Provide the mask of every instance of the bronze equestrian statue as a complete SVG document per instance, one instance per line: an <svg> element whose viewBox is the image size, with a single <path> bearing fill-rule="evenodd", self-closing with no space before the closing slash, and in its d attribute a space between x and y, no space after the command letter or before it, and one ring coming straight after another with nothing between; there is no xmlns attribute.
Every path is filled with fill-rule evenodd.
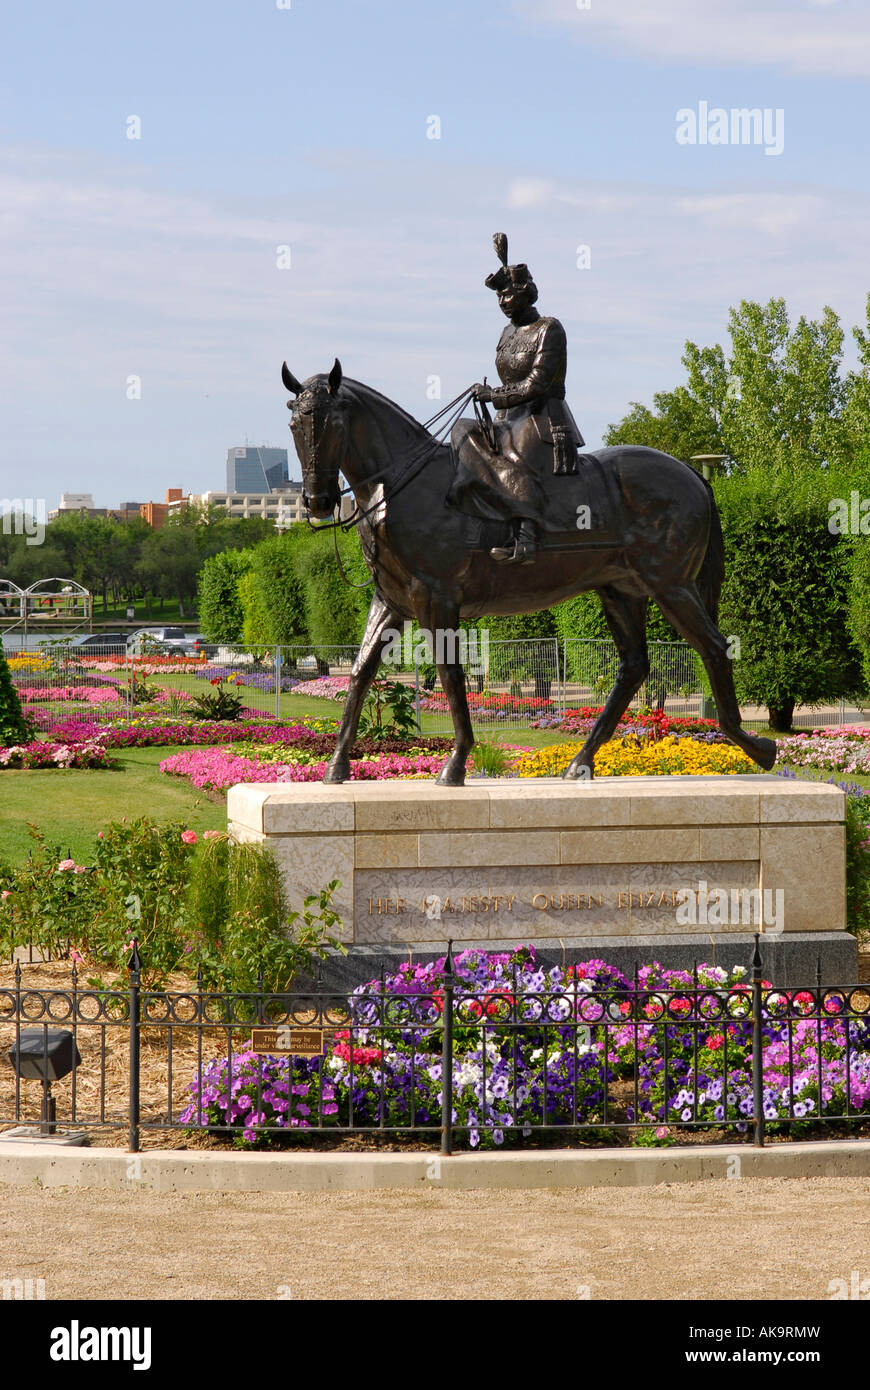
<svg viewBox="0 0 870 1390"><path fill-rule="evenodd" d="M564 777L591 777L597 749L608 740L649 672L646 636L647 605L652 598L677 632L698 651L708 673L723 733L766 770L776 761L776 743L742 729L726 641L716 624L724 568L722 529L711 488L688 464L649 447L615 446L576 456L581 439L564 402L565 333L557 320L538 317L524 266L508 267L505 243L502 271L491 277L512 323L499 343L498 368L504 385L491 393L502 417L490 421L483 403L481 424L460 420L448 445L373 388L343 377L338 359L330 372L299 381L283 364L282 381L293 395L291 429L303 472L303 499L311 518L330 520L340 500L340 473L357 503L353 518L375 586L360 651L354 663L337 742L323 781L346 782L362 704L381 663L383 642L408 618L435 634L455 634L463 620L544 610L583 591L596 590L620 657L615 683L596 722ZM474 743L463 670L450 641L435 657L454 725L455 745L437 780L444 785L464 785L466 761ZM461 401L487 393L476 386Z"/></svg>
<svg viewBox="0 0 870 1390"><path fill-rule="evenodd" d="M474 513L485 518L514 520L519 524L513 546L492 548L491 558L506 563L532 563L535 559L547 471L569 475L577 470L577 451L585 442L566 402L567 338L559 319L541 316L535 307L539 292L525 264L509 266L505 233L496 233L493 240L502 267L484 280L487 287L498 293L499 306L510 322L498 341L495 362L502 386L493 388L481 383L473 386L474 400L496 405L495 452L476 421L458 421L451 438L459 460L463 446L476 449L475 466L469 479L461 463L449 497L461 509L471 483ZM548 449L552 451L552 469L546 469ZM537 459L544 463L543 470L535 466Z"/></svg>

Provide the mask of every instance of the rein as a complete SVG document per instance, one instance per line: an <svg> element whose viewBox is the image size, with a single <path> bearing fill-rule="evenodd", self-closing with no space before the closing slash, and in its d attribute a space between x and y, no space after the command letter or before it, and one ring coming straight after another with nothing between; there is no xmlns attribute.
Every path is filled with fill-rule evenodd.
<svg viewBox="0 0 870 1390"><path fill-rule="evenodd" d="M416 454L412 453L387 493L387 468L365 479L366 483L383 481L385 485L383 499L379 499L364 510L356 505L352 514L346 519L316 524L312 522L310 516L306 518L308 526L315 531L332 530L334 534L340 526L345 532L357 526L385 502L403 490L429 462L455 423L473 397L473 390L467 389L449 403L422 425L427 429L446 417L431 438L424 443ZM356 584L348 578L342 566L337 544L337 537L334 537L336 555L340 572L345 583L354 588L364 588L375 582L373 578L362 584ZM339 490L339 500L353 490L349 486Z"/></svg>

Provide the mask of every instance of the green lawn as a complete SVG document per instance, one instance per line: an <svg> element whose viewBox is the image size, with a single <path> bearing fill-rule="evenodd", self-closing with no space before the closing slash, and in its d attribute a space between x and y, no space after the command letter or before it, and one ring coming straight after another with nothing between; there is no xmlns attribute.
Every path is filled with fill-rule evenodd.
<svg viewBox="0 0 870 1390"><path fill-rule="evenodd" d="M23 862L32 843L27 831L27 822L35 823L51 840L57 841L81 862L89 859L97 831L114 819L145 814L156 819L179 819L195 831L226 828L225 808L196 791L185 781L159 773L159 763L178 749L173 747L118 749L115 753L123 768L118 772L77 770L3 771L1 783L3 795L0 807L0 861ZM573 740L573 736L547 730L482 726L477 735L534 748ZM287 721L307 716L323 719L339 718L342 707L338 702L289 695L281 696L281 715ZM209 687L192 676L176 675L157 682L199 692ZM447 732L444 719L423 715L424 733ZM274 697L257 692L256 703L267 712L274 712ZM838 775L836 779L870 787L870 776ZM803 768L799 775L827 780L830 774Z"/></svg>
<svg viewBox="0 0 870 1390"><path fill-rule="evenodd" d="M115 752L123 767L120 771L51 769L28 771L5 770L2 774L2 804L0 808L0 860L13 864L24 862L33 843L27 829L27 821L37 825L49 840L59 842L79 862L90 861L97 832L113 820L145 814L156 820L180 820L196 831L227 828L225 806L211 801L184 780L170 777L159 772L159 762L180 749L169 746L157 748L135 748Z"/></svg>
<svg viewBox="0 0 870 1390"><path fill-rule="evenodd" d="M144 598L139 598L129 605L135 609L135 623L142 625L149 624L166 625L181 622L187 624L194 624L199 620L187 614L182 619L179 614L179 603L177 599L160 600L152 597L149 606ZM95 596L93 616L95 622L101 625L108 623L127 624L127 601L115 606L110 602L105 614L100 596Z"/></svg>

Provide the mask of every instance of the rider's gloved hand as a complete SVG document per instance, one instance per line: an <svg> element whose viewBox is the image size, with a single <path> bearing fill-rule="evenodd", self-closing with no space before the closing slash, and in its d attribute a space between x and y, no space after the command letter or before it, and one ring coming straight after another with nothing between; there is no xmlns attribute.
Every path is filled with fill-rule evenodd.
<svg viewBox="0 0 870 1390"><path fill-rule="evenodd" d="M477 383L473 387L473 396L475 401L489 403L492 401L492 388L488 385Z"/></svg>

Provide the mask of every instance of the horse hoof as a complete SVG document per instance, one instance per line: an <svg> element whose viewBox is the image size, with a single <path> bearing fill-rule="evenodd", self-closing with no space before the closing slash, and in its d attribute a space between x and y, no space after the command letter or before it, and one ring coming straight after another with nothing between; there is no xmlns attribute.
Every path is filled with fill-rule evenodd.
<svg viewBox="0 0 870 1390"><path fill-rule="evenodd" d="M778 754L778 746L775 740L758 737L754 742L756 750L754 756L756 762L766 771L772 769Z"/></svg>
<svg viewBox="0 0 870 1390"><path fill-rule="evenodd" d="M350 779L350 772L349 765L345 764L329 765L323 775L322 782L325 784L340 784Z"/></svg>
<svg viewBox="0 0 870 1390"><path fill-rule="evenodd" d="M592 780L594 774L592 766L584 763L577 767L571 765L563 771L562 778L570 780L587 781Z"/></svg>
<svg viewBox="0 0 870 1390"><path fill-rule="evenodd" d="M464 767L451 769L447 763L439 775L436 780L436 785L440 785L457 787L461 787L465 785L465 771Z"/></svg>

